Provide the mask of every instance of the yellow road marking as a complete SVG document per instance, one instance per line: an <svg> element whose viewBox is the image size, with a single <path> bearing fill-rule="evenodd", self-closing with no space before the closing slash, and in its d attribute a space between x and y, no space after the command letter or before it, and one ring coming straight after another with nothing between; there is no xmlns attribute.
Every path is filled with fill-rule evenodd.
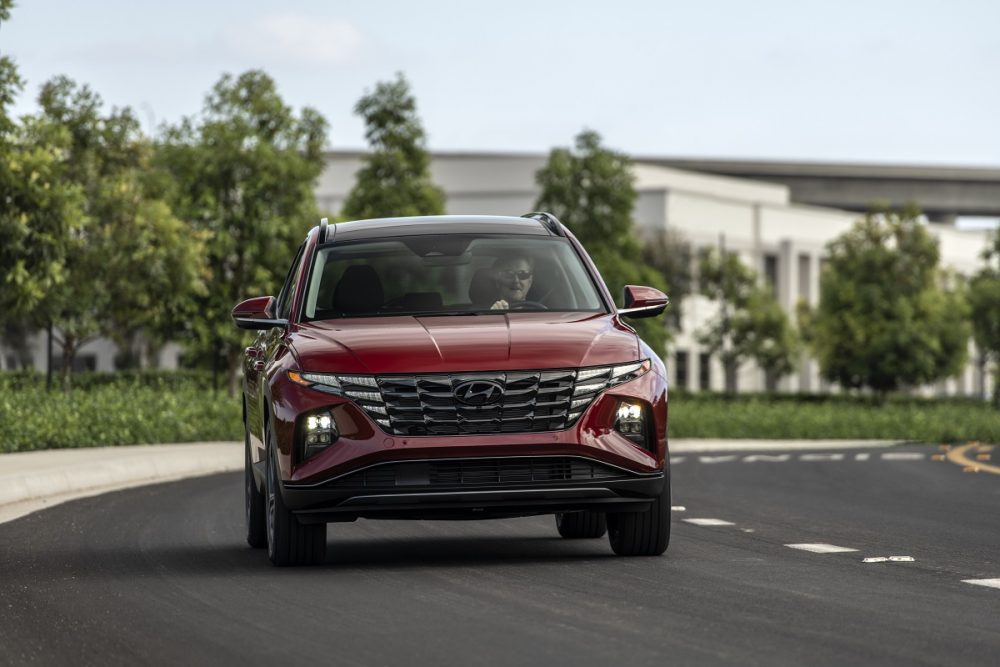
<svg viewBox="0 0 1000 667"><path fill-rule="evenodd" d="M981 453L987 453L992 451L994 447L993 445L979 445L977 451Z"/></svg>
<svg viewBox="0 0 1000 667"><path fill-rule="evenodd" d="M987 453L976 454L976 460L979 461L987 461L991 460L991 455Z"/></svg>
<svg viewBox="0 0 1000 667"><path fill-rule="evenodd" d="M947 457L943 454L935 454L930 458L934 461L945 461Z"/></svg>
<svg viewBox="0 0 1000 667"><path fill-rule="evenodd" d="M945 456L952 462L963 467L966 472L985 472L1000 475L1000 466L990 465L977 462L967 457L965 453L978 446L978 443L971 443L949 450Z"/></svg>

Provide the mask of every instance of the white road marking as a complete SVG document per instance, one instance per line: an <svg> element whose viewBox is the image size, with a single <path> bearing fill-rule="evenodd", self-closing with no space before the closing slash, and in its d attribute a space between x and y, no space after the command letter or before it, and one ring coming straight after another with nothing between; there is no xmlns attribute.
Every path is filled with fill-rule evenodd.
<svg viewBox="0 0 1000 667"><path fill-rule="evenodd" d="M681 520L685 522L700 526L731 526L735 525L734 523L720 519L710 518L690 518Z"/></svg>
<svg viewBox="0 0 1000 667"><path fill-rule="evenodd" d="M895 562L915 562L915 559L911 556L890 556L888 557L869 557L862 559L862 563L872 563Z"/></svg>
<svg viewBox="0 0 1000 667"><path fill-rule="evenodd" d="M733 455L727 455L725 456L700 456L698 460L702 463L708 464L730 462L737 460L739 456Z"/></svg>
<svg viewBox="0 0 1000 667"><path fill-rule="evenodd" d="M862 559L862 563L878 563L887 562L890 560L886 557L869 557Z"/></svg>
<svg viewBox="0 0 1000 667"><path fill-rule="evenodd" d="M881 459L886 460L921 460L925 459L925 454L914 452L893 452L891 453L884 453L881 455Z"/></svg>
<svg viewBox="0 0 1000 667"><path fill-rule="evenodd" d="M911 556L890 556L889 559L892 562L915 562L915 559Z"/></svg>
<svg viewBox="0 0 1000 667"><path fill-rule="evenodd" d="M673 506L672 505L671 510L677 512L681 512L686 511L686 507L678 505L679 506Z"/></svg>
<svg viewBox="0 0 1000 667"><path fill-rule="evenodd" d="M897 440L818 440L800 441L749 440L694 439L670 439L670 450L677 453L761 452L860 449L872 449L896 446L906 442Z"/></svg>
<svg viewBox="0 0 1000 667"><path fill-rule="evenodd" d="M789 460L791 455L789 454L782 454L780 455L750 455L743 458L743 463L764 462L785 462Z"/></svg>
<svg viewBox="0 0 1000 667"><path fill-rule="evenodd" d="M755 532L755 529L749 528L741 528L742 532L748 533L752 533Z"/></svg>
<svg viewBox="0 0 1000 667"><path fill-rule="evenodd" d="M685 459L687 457L681 456L677 457L671 456L670 459L670 464L675 464L682 463Z"/></svg>
<svg viewBox="0 0 1000 667"><path fill-rule="evenodd" d="M858 461L865 461L869 460L870 456L870 453L865 452L867 453L860 453L855 456L855 460Z"/></svg>
<svg viewBox="0 0 1000 667"><path fill-rule="evenodd" d="M824 543L804 543L800 544L785 544L786 547L817 553L830 553L853 552L859 551L857 549L845 547Z"/></svg>
<svg viewBox="0 0 1000 667"><path fill-rule="evenodd" d="M961 580L965 583L976 585L989 587L996 588L1000 589L1000 578L993 578L991 579L977 579Z"/></svg>
<svg viewBox="0 0 1000 667"><path fill-rule="evenodd" d="M799 457L801 461L842 461L844 458L844 454L836 453L827 453L823 454L804 454Z"/></svg>

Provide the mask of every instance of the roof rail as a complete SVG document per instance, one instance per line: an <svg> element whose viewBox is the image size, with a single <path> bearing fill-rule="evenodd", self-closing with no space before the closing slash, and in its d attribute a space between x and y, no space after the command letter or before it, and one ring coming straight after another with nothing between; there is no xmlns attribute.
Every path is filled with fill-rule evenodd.
<svg viewBox="0 0 1000 667"><path fill-rule="evenodd" d="M320 221L318 236L318 244L323 244L327 242L328 222L328 218L324 217Z"/></svg>
<svg viewBox="0 0 1000 667"><path fill-rule="evenodd" d="M559 220L553 214L546 212L533 212L522 215L521 217L537 220L551 232L555 235L560 236L565 236L563 228Z"/></svg>

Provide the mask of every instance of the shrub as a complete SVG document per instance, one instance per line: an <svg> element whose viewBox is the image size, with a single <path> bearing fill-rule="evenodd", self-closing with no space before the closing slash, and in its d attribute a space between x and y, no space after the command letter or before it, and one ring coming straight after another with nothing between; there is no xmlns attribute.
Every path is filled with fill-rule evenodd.
<svg viewBox="0 0 1000 667"><path fill-rule="evenodd" d="M68 397L59 390L45 391L44 375L34 373L0 373L0 452L10 452L37 449L216 440L239 440L242 436L240 400L211 389L211 375L197 372L170 372L154 371L111 374L81 374L74 378L75 389Z"/></svg>

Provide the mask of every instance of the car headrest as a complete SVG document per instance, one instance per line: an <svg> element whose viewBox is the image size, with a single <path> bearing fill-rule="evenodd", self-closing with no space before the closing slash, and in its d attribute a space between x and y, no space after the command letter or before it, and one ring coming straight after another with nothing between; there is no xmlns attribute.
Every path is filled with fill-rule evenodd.
<svg viewBox="0 0 1000 667"><path fill-rule="evenodd" d="M368 265L352 265L347 268L336 287L333 298L333 310L342 314L375 313L384 303L384 294L381 281L374 268Z"/></svg>
<svg viewBox="0 0 1000 667"><path fill-rule="evenodd" d="M469 293L470 302L475 305L491 306L496 300L498 293L496 282L493 276L493 270L489 268L479 268L474 274L470 282Z"/></svg>

